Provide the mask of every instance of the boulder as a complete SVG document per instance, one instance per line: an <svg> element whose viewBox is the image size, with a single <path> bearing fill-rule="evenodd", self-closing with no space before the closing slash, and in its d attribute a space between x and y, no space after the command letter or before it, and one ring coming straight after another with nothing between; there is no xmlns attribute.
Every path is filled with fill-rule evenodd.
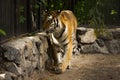
<svg viewBox="0 0 120 80"><path fill-rule="evenodd" d="M116 54L120 54L120 39L113 39L109 41L105 41L105 44L109 52L109 53Z"/></svg>
<svg viewBox="0 0 120 80"><path fill-rule="evenodd" d="M110 31L112 34L114 39L120 39L120 28L115 28L117 29L111 29Z"/></svg>
<svg viewBox="0 0 120 80"><path fill-rule="evenodd" d="M116 54L120 53L120 28L110 29L105 29L105 30L104 34L100 35L96 37L94 31L94 29L90 28L79 27L77 30L77 34L78 46L81 50L81 53L109 53Z"/></svg>
<svg viewBox="0 0 120 80"><path fill-rule="evenodd" d="M93 43L89 44L82 44L81 47L81 52L84 53L104 53L108 54L109 53L103 41L101 40L97 40Z"/></svg>
<svg viewBox="0 0 120 80"><path fill-rule="evenodd" d="M5 64L0 64L0 67L5 69L2 70L5 70L9 72L17 75L18 77L19 75L19 79L22 80L24 80L20 78L24 78L22 77L33 75L31 74L35 71L40 72L45 70L45 64L48 59L47 52L48 45L47 40L45 36L41 34L36 34L33 36L31 36L20 38L13 40L12 40L1 45L0 51L1 49L0 56L0 61ZM4 66L6 67L1 67ZM11 80L10 78L9 80Z"/></svg>
<svg viewBox="0 0 120 80"><path fill-rule="evenodd" d="M90 28L79 27L78 29L77 27L77 36L78 42L83 43L91 43L95 42L95 41L97 38L94 32L94 29Z"/></svg>

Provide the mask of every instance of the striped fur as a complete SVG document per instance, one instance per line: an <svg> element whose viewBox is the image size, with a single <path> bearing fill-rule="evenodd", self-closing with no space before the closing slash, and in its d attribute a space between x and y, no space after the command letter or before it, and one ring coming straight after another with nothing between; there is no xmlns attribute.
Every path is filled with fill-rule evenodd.
<svg viewBox="0 0 120 80"><path fill-rule="evenodd" d="M60 73L64 72L69 65L72 55L74 50L73 50L76 46L76 34L77 22L76 18L72 12L73 11L65 10L61 11L57 10L59 11L55 10L57 11L46 12L44 21L44 25L43 29L47 32L45 33L51 34L50 37L51 42L54 47L53 46L54 50L54 53L56 54L54 54L56 59L54 59L54 64L55 68L54 66L55 73Z"/></svg>

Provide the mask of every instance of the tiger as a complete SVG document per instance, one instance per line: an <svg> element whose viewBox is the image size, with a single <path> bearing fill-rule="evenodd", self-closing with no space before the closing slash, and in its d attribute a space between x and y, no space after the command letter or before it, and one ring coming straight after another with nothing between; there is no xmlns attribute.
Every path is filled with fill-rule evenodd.
<svg viewBox="0 0 120 80"><path fill-rule="evenodd" d="M76 50L77 52L77 45L76 34L77 24L77 20L75 16L72 11L68 10L56 10L52 11L45 11L44 14L43 25L43 29L46 33L47 34L49 35L50 43L52 44L54 53L50 53L53 55L53 59L54 65L53 63L54 72L57 73L61 73L65 72L67 68L70 68L70 63L73 53L75 53Z"/></svg>

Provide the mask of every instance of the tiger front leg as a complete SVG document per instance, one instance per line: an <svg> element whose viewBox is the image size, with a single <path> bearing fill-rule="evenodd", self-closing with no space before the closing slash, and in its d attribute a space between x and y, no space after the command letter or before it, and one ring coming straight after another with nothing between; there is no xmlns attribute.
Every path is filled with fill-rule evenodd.
<svg viewBox="0 0 120 80"><path fill-rule="evenodd" d="M59 47L61 46L54 45L54 57L53 55L54 62L53 71L56 73L61 73L60 65L62 64L62 58L64 54L64 51Z"/></svg>
<svg viewBox="0 0 120 80"><path fill-rule="evenodd" d="M58 74L62 72L61 71L60 67L62 63L62 53L60 51L58 54L57 52L56 58L57 56L57 60L55 60L54 68L54 72Z"/></svg>
<svg viewBox="0 0 120 80"><path fill-rule="evenodd" d="M73 53L71 52L73 52L73 48L72 44L68 44L66 48L64 49L66 49L64 53L64 56L62 58L62 64L61 62L55 71L55 73L61 73L65 72L67 68L70 68L70 61Z"/></svg>

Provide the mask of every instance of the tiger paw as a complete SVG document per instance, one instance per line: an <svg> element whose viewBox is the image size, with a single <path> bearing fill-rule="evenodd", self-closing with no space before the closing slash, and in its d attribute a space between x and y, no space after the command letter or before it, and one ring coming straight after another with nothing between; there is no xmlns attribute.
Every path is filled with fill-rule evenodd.
<svg viewBox="0 0 120 80"><path fill-rule="evenodd" d="M71 67L71 63L70 61L67 67L67 69L70 69Z"/></svg>
<svg viewBox="0 0 120 80"><path fill-rule="evenodd" d="M54 68L55 75L56 74L61 74L62 73L62 69L58 68Z"/></svg>
<svg viewBox="0 0 120 80"><path fill-rule="evenodd" d="M59 74L63 73L61 66L61 63L58 63L60 64L56 66L55 65L53 69L54 73Z"/></svg>

